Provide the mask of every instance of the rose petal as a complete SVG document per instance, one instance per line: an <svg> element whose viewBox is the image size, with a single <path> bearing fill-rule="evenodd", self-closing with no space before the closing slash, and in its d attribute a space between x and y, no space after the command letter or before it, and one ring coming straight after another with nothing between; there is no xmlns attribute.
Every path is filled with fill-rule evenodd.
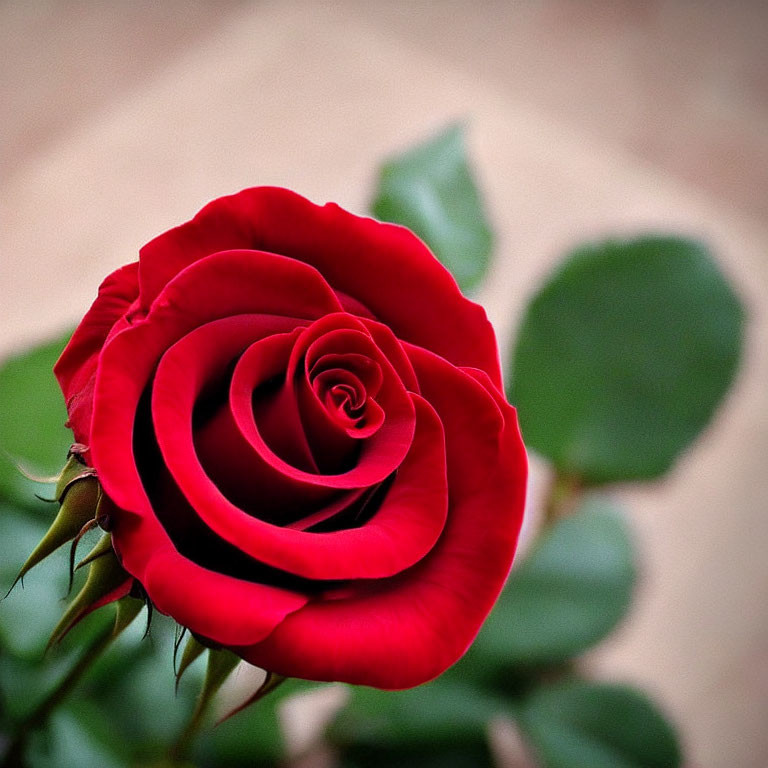
<svg viewBox="0 0 768 768"><path fill-rule="evenodd" d="M323 473L336 475L347 457L359 448L358 440L370 438L385 424L385 431L373 442L365 443L363 450L378 458L380 478L363 483L369 485L382 480L401 462L409 443L402 438L413 421L413 409L403 384L390 362L377 346L366 326L354 317L345 313L326 316L307 329L292 351L288 367L286 386L291 388L317 462L322 465ZM336 408L329 409L314 387L312 377L325 366L345 362L363 386L356 394L361 411L354 420ZM340 374L335 381L351 380ZM298 369L303 362L304 376L300 375Z"/></svg>
<svg viewBox="0 0 768 768"><path fill-rule="evenodd" d="M408 348L426 399L436 407L445 428L450 500L449 516L443 534L433 551L413 568L397 577L378 582L339 599L313 602L287 617L266 640L256 645L234 649L247 661L284 675L320 680L335 680L390 689L405 688L421 684L441 673L464 653L496 599L510 567L522 519L526 480L526 458L514 411L508 404L495 401L478 381L438 357L418 348Z"/></svg>
<svg viewBox="0 0 768 768"><path fill-rule="evenodd" d="M231 413L233 424L253 449L253 454L270 465L279 473L301 485L313 485L325 488L347 489L369 487L386 479L400 464L410 447L414 430L414 407L392 367L376 348L370 337L363 332L338 325L357 322L351 315L337 314L324 317L314 323L298 338L287 367L288 385L292 383L298 359L316 343L323 342L322 350L333 349L335 343L351 350L378 356L377 361L384 371L384 383L379 394L379 401L385 413L384 423L373 437L364 442L355 466L346 471L335 474L318 474L307 472L287 462L271 450L254 417L252 406L252 393L257 385L268 380L279 371L269 366L272 355L272 340L266 339L243 354L233 373L230 394ZM231 429L228 433L232 441L239 440ZM237 441L244 449L245 443ZM286 343L275 341L275 345Z"/></svg>
<svg viewBox="0 0 768 768"><path fill-rule="evenodd" d="M361 318L361 322L370 334L379 349L398 374L405 387L409 392L420 393L419 383L412 365L399 339L395 337L391 329L378 322Z"/></svg>
<svg viewBox="0 0 768 768"><path fill-rule="evenodd" d="M282 254L315 266L352 309L349 296L392 329L397 337L431 349L455 364L484 369L498 387L502 386L495 336L482 308L463 297L453 278L418 238L405 228L353 215L333 204L317 206L287 189L260 186L214 201L201 210L192 220L157 237L140 250L140 276L142 303L148 307L163 287L181 269L215 251L236 248L253 248Z"/></svg>
<svg viewBox="0 0 768 768"><path fill-rule="evenodd" d="M95 374L99 354L111 329L138 296L138 261L116 270L102 282L95 301L80 323L55 365L54 372L66 401L69 419L68 423L74 434L75 441L88 445Z"/></svg>
<svg viewBox="0 0 768 768"><path fill-rule="evenodd" d="M220 369L221 357L228 357L231 351L227 346L240 344L229 318L196 329L167 352L159 366L153 390L152 406L158 442L167 466L192 507L213 532L257 560L303 577L330 580L353 578L378 578L396 573L412 565L430 550L442 530L447 506L442 428L431 407L415 395L416 430L409 450L380 508L368 522L358 528L319 534L276 526L244 512L226 498L219 487L204 473L194 449L191 417L194 403L209 374ZM283 334L263 339L254 360L268 360L271 354L268 348L290 343L291 335ZM246 475L240 482L247 482L252 475Z"/></svg>
<svg viewBox="0 0 768 768"><path fill-rule="evenodd" d="M261 310L287 316L274 318L274 333L297 324L291 313L295 308L300 317L311 318L339 310L339 304L317 271L283 257L247 251L217 253L189 267L163 288L147 317L113 336L102 351L96 380L91 441L93 461L107 495L124 511L117 518L112 538L127 570L142 583L159 610L170 614L195 631L228 643L264 636L278 620L306 602L306 596L282 589L242 581L201 568L180 555L155 516L141 482L133 457L133 427L139 401L159 357L174 341L202 322L226 315ZM197 594L189 590L194 583Z"/></svg>
<svg viewBox="0 0 768 768"><path fill-rule="evenodd" d="M245 417L254 423L253 389L283 375L299 329L292 333L262 334L258 325L237 327L232 318L223 318L196 329L168 350L161 361L153 388L153 409L161 446L171 447L186 441L185 452L191 451L214 486L234 504L261 518L286 522L285 515L295 507L315 510L321 502L332 498L337 490L325 486L311 470L312 456L292 393L280 387L261 413L260 427L267 435L254 445L238 429L230 409L231 376L227 382L222 404L202 426L193 426L192 413L204 388L210 380L218 378L236 360L235 371L248 359L243 353L253 355L261 373L244 388L241 406L247 413ZM316 482L303 482L301 474L313 478ZM292 467L293 473L283 471L285 466ZM286 500L293 502L286 510Z"/></svg>
<svg viewBox="0 0 768 768"><path fill-rule="evenodd" d="M296 318L316 318L339 309L336 299L319 274L310 267L273 254L250 251L229 251L215 254L194 264L179 274L165 287L145 319L127 327L112 338L102 350L94 398L94 415L91 438L94 461L105 489L121 509L128 510L144 505L133 459L133 423L138 402L159 358L174 342L199 325L221 317L257 312L270 319L264 334L289 331L301 321Z"/></svg>

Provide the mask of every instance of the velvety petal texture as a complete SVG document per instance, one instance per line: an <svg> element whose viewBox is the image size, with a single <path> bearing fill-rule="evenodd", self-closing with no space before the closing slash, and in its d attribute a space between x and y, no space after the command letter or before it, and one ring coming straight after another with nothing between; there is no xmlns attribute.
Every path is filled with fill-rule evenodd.
<svg viewBox="0 0 768 768"><path fill-rule="evenodd" d="M138 296L138 262L134 262L119 269L105 279L99 289L97 299L79 325L57 363L54 370L65 398L69 417L68 426L72 429L76 442L87 444L93 403L93 391L99 355L111 330L127 312Z"/></svg>
<svg viewBox="0 0 768 768"><path fill-rule="evenodd" d="M212 202L189 222L160 236L141 249L139 261L110 274L54 369L67 402L70 425L102 483L115 549L122 563L156 607L196 633L279 675L398 688L415 686L438 675L463 655L492 606L509 572L522 520L528 466L514 411L502 394L495 337L482 309L462 296L452 278L417 237L403 228L352 215L334 205L317 206L286 189L253 188Z"/></svg>

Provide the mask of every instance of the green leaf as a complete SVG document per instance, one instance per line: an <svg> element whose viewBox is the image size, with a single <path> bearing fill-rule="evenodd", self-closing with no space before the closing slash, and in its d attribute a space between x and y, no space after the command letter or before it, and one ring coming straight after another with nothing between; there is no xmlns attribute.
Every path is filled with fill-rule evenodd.
<svg viewBox="0 0 768 768"><path fill-rule="evenodd" d="M574 680L538 689L526 699L517 714L519 724L527 740L537 755L543 768L677 768L681 763L681 752L674 730L650 700L643 694L626 686L583 682Z"/></svg>
<svg viewBox="0 0 768 768"><path fill-rule="evenodd" d="M486 742L480 741L448 747L443 745L415 750L373 745L355 745L345 748L340 755L340 768L494 768L495 764Z"/></svg>
<svg viewBox="0 0 768 768"><path fill-rule="evenodd" d="M591 484L653 478L667 471L678 456L706 426L732 382L740 356L744 318L742 306L703 245L683 238L651 236L628 241L608 241L576 249L542 287L527 309L513 353L510 399L518 406L523 434L529 447L550 459L561 473Z"/></svg>
<svg viewBox="0 0 768 768"><path fill-rule="evenodd" d="M430 683L405 691L387 692L361 687L351 689L350 701L330 726L329 737L336 745L407 751L433 750L436 745L457 745L484 742L486 724L494 716L507 711L508 705L504 699L484 692L470 685L441 678Z"/></svg>
<svg viewBox="0 0 768 768"><path fill-rule="evenodd" d="M469 660L487 674L496 675L498 670L562 662L586 650L606 636L619 622L629 608L635 576L634 553L623 517L605 501L590 498L572 515L557 522L538 539L522 561L515 566L497 605L476 641Z"/></svg>
<svg viewBox="0 0 768 768"><path fill-rule="evenodd" d="M412 230L425 242L456 279L462 291L468 292L478 286L490 263L492 242L492 234L480 195L467 162L464 144L464 132L461 124L453 123L433 138L386 162L380 170L377 193L371 207L373 215L382 220L400 224Z"/></svg>
<svg viewBox="0 0 768 768"><path fill-rule="evenodd" d="M0 717L15 722L21 721L35 706L61 679L69 670L74 661L74 654L45 658L38 656L34 658L23 658L10 652L0 652Z"/></svg>
<svg viewBox="0 0 768 768"><path fill-rule="evenodd" d="M53 375L52 369L70 335L70 334L36 347L25 353L8 358L0 366L0 496L29 508L39 508L41 504L34 499L34 492L52 495L52 489L29 480L23 476L14 462L19 461L24 469L43 475L52 475L58 472L65 462L68 448L72 441L71 433L64 427L67 417L64 400Z"/></svg>
<svg viewBox="0 0 768 768"><path fill-rule="evenodd" d="M31 768L62 768L62 766L78 766L78 768L128 768L128 763L120 756L112 752L117 745L113 743L109 746L95 737L87 721L78 719L70 709L55 713L49 728L34 735L29 748L28 761Z"/></svg>
<svg viewBox="0 0 768 768"><path fill-rule="evenodd" d="M405 768L476 768L492 765L487 743L486 729L491 717L508 711L508 704L504 699L485 693L466 683L440 679L410 690L391 692L359 687L351 689L349 703L337 716L329 729L328 738L340 753L342 765L346 767L385 768L390 765Z"/></svg>

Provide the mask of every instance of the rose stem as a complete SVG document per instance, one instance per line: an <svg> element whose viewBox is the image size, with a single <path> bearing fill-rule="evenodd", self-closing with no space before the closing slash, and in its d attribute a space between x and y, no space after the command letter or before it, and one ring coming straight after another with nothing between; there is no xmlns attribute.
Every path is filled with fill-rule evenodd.
<svg viewBox="0 0 768 768"><path fill-rule="evenodd" d="M32 731L44 725L54 710L66 697L77 684L92 664L109 645L114 637L112 622L103 631L98 634L85 650L73 667L39 704L27 716L21 723L6 752L0 763L0 768L19 768L24 765L23 754L28 737Z"/></svg>

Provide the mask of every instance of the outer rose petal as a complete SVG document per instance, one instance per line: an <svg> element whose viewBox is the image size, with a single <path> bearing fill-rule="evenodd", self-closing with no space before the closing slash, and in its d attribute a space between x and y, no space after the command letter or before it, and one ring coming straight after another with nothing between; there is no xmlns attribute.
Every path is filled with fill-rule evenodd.
<svg viewBox="0 0 768 768"><path fill-rule="evenodd" d="M54 371L66 400L70 427L74 431L75 441L87 444L90 426L94 383L98 357L110 331L138 296L138 261L114 271L102 282L96 300L79 325L54 367Z"/></svg>
<svg viewBox="0 0 768 768"><path fill-rule="evenodd" d="M486 371L496 386L502 386L495 336L482 307L464 298L452 277L417 237L405 228L354 215L330 203L321 207L286 189L260 186L209 203L192 220L157 237L141 249L140 264L141 302L148 308L163 286L181 269L215 251L239 248L252 248L280 254L314 265L343 297L341 302L353 309L348 297L361 303L400 338L430 349L456 365L476 367Z"/></svg>
<svg viewBox="0 0 768 768"><path fill-rule="evenodd" d="M112 336L101 353L95 389L91 445L93 460L106 493L121 510L115 517L113 540L124 567L141 582L156 606L196 632L226 644L248 643L267 634L284 616L306 603L306 596L286 590L238 580L203 568L181 556L156 518L135 465L133 453L133 429L138 404L159 357L173 342L200 324L219 317L256 310L275 313L276 332L281 331L293 309L309 320L340 309L337 301L315 269L273 254L236 251L215 254L183 271L165 287L146 318Z"/></svg>
<svg viewBox="0 0 768 768"><path fill-rule="evenodd" d="M411 355L426 399L437 409L445 428L450 500L449 514L444 532L433 551L415 566L399 576L361 588L351 597L313 602L289 616L264 641L252 646L233 649L246 660L282 675L329 681L335 680L390 689L413 687L439 675L465 652L496 599L510 567L522 519L528 466L513 407L495 401L478 381L427 351L411 348Z"/></svg>
<svg viewBox="0 0 768 768"><path fill-rule="evenodd" d="M106 492L121 510L131 511L143 505L143 492L133 459L133 426L139 400L156 364L166 349L191 330L206 322L235 314L262 312L273 313L273 324L268 333L283 332L297 325L292 310L299 318L314 319L339 310L338 302L319 274L310 267L276 255L249 251L230 251L215 254L194 264L179 274L165 287L145 319L127 327L112 337L102 351L97 375L91 442L94 463Z"/></svg>

